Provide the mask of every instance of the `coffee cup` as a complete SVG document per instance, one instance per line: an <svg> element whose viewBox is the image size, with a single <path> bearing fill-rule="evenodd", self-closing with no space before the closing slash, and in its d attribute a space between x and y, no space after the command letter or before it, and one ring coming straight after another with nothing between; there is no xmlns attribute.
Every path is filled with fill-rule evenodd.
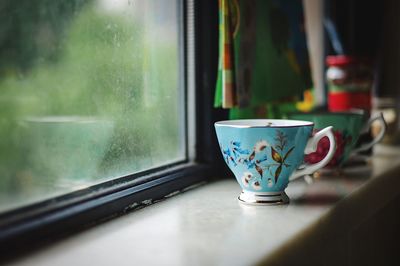
<svg viewBox="0 0 400 266"><path fill-rule="evenodd" d="M243 190L239 197L239 202L254 205L261 205L282 204L290 201L284 190L290 181L303 176L312 174L329 163L334 154L336 145L332 127L326 127L313 135L314 123L307 121L276 119L249 119L245 120L230 120L215 122L215 129L223 158ZM304 155L317 151L317 143L324 137L328 138L330 146L325 158L314 164L304 164Z"/></svg>
<svg viewBox="0 0 400 266"><path fill-rule="evenodd" d="M114 122L106 118L83 116L41 116L39 117L27 117L20 121L19 131L22 140L27 140L24 147L25 155L25 168L33 178L40 180L44 180L48 183L58 181L61 185L64 181L68 184L77 182L79 185L82 180L88 181L94 178L102 161L113 132Z"/></svg>
<svg viewBox="0 0 400 266"><path fill-rule="evenodd" d="M337 148L334 156L327 166L326 168L341 168L346 161L351 157L361 152L369 150L374 145L382 140L386 130L386 123L381 113L378 114L368 119L368 115L367 112L360 110L349 110L351 111L335 112L321 112L299 113L289 115L289 119L299 119L313 122L317 131L322 129L329 125L333 127ZM316 152L310 154L305 157L305 161L309 163L315 163L321 160L329 150L329 141L325 138L320 141ZM360 135L369 131L373 123L379 123L381 130L372 140L357 147L356 145Z"/></svg>

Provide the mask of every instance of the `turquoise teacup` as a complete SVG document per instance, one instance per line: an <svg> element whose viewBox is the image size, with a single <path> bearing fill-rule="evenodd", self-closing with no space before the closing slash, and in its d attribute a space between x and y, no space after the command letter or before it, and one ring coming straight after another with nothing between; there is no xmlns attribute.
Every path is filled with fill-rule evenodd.
<svg viewBox="0 0 400 266"><path fill-rule="evenodd" d="M25 153L25 168L33 178L40 180L44 180L48 183L56 181L61 184L65 182L69 183L73 181L91 180L95 175L102 161L113 132L114 122L105 118L96 117L74 116L43 116L41 117L28 117L20 122L20 129L21 139L26 141L24 149Z"/></svg>
<svg viewBox="0 0 400 266"><path fill-rule="evenodd" d="M257 119L235 120L215 122L215 128L221 151L226 163L235 176L242 189L239 199L240 202L249 204L260 205L287 203L289 199L284 191L290 181L302 176L311 174L323 167L331 160L336 147L332 127L327 127L313 136L313 129L314 123L305 121L291 120ZM325 137L329 139L330 147L329 151L323 160L315 164L303 164L304 155L316 151L319 140Z"/></svg>
<svg viewBox="0 0 400 266"><path fill-rule="evenodd" d="M370 118L369 118L367 113L361 110L356 109L351 111L341 112L321 112L299 113L289 115L289 119L299 119L313 122L315 125L315 130L317 131L324 128L329 125L333 127L337 148L333 158L326 167L332 168L341 167L351 156L363 151L368 151L372 146L381 141L385 133L386 125L382 113ZM378 135L368 143L364 143L357 148L356 145L360 135L365 132L368 132L373 122L379 122L381 130ZM326 139L322 139L318 146L317 151L306 156L305 161L311 163L317 162L323 158L327 152L329 145L328 141Z"/></svg>

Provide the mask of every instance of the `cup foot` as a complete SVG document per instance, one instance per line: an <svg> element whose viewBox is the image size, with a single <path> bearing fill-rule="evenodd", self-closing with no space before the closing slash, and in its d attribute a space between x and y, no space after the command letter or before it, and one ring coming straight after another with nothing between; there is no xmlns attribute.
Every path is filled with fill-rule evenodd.
<svg viewBox="0 0 400 266"><path fill-rule="evenodd" d="M285 192L284 191L280 192L263 192L257 193L247 192L243 191L238 197L238 201L243 204L250 205L276 205L285 204L289 203L289 198Z"/></svg>

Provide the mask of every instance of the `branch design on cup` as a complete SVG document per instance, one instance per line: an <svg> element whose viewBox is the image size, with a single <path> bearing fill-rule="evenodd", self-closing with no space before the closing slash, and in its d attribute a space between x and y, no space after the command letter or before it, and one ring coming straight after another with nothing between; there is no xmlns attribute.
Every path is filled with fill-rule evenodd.
<svg viewBox="0 0 400 266"><path fill-rule="evenodd" d="M268 172L270 176L267 181L269 186L272 186L272 179L273 177L275 185L278 181L283 167L290 167L291 165L286 162L295 147L294 145L285 152L287 144L287 136L281 131L277 129L276 134L274 147L265 140L260 140L256 142L252 150L242 149L240 141L231 141L229 145L226 149L220 146L223 155L227 164L231 164L235 167L239 164L245 165L250 170L255 169L259 175L258 178L249 172L244 173L241 179L242 183L246 186L252 185L255 190L260 186L260 182L263 178L266 172ZM268 154L267 147L270 147L271 151L270 152L272 160L268 161Z"/></svg>
<svg viewBox="0 0 400 266"><path fill-rule="evenodd" d="M281 172L283 166L288 167L290 167L290 165L286 163L286 160L289 156L295 147L295 146L291 147L286 153L283 157L282 155L283 151L287 144L287 137L282 131L278 130L277 131L277 135L274 139L277 143L275 146L275 150L272 146L271 149L271 155L273 160L279 164L275 171L274 177L275 179L275 183L277 182ZM281 152L280 154L277 150L278 150L282 151Z"/></svg>

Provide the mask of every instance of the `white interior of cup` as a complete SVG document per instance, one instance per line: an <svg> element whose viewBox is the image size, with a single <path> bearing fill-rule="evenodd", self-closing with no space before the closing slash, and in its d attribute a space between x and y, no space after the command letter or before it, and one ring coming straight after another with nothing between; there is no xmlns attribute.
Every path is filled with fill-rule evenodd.
<svg viewBox="0 0 400 266"><path fill-rule="evenodd" d="M222 126L242 128L259 127L292 127L313 126L314 124L315 123L308 121L295 120L277 119L242 119L240 120L230 120L220 121L215 123L216 126Z"/></svg>

